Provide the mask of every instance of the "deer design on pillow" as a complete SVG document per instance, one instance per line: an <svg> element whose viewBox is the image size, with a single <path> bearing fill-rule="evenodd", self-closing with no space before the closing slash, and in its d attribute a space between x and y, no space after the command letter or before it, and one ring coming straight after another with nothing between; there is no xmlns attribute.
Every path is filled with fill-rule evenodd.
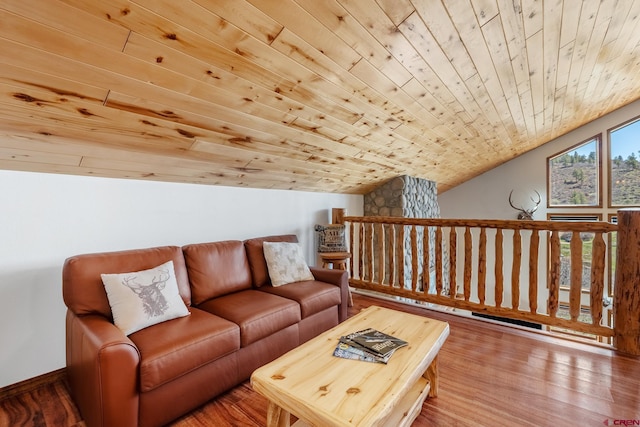
<svg viewBox="0 0 640 427"><path fill-rule="evenodd" d="M161 270L160 277L154 276L150 283L145 284L137 282L137 276L133 275L124 278L123 284L132 290L142 301L145 314L149 317L159 316L165 313L168 308L167 300L161 291L165 288L167 282L170 278L169 270Z"/></svg>

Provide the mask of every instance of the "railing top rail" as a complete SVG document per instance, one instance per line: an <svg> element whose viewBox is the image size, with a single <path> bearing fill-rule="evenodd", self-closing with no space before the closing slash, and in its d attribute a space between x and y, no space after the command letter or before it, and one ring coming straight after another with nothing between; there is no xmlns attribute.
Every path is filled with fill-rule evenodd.
<svg viewBox="0 0 640 427"><path fill-rule="evenodd" d="M422 218L407 218L383 216L344 216L344 222L379 223L405 225L438 226L443 227L464 227L505 229L522 230L557 231L598 232L608 233L617 231L618 228L616 224L600 221L544 221L512 220L489 220L467 219Z"/></svg>

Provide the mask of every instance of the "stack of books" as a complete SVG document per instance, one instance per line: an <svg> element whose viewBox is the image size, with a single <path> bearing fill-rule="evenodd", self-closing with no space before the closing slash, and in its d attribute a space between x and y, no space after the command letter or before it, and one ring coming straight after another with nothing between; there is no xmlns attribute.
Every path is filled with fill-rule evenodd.
<svg viewBox="0 0 640 427"><path fill-rule="evenodd" d="M341 337L338 344L335 349L333 355L341 358L359 360L368 362L381 363L386 364L390 358L397 349L407 345L406 341L381 332L372 328L369 328Z"/></svg>

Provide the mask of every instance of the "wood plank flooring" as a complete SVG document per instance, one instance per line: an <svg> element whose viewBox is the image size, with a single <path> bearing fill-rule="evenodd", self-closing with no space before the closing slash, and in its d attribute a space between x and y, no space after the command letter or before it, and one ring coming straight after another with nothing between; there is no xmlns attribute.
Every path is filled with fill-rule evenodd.
<svg viewBox="0 0 640 427"><path fill-rule="evenodd" d="M440 353L440 385L438 398L427 399L414 426L580 426L625 425L640 425L640 359L624 356L604 348L568 341L542 334L455 316L354 293L354 306L349 308L351 316L364 307L374 304L398 309L450 322L451 333ZM0 401L0 426L45 426L80 427L84 424L68 393L65 382L59 380ZM174 422L175 427L265 426L267 401L252 390L248 381Z"/></svg>

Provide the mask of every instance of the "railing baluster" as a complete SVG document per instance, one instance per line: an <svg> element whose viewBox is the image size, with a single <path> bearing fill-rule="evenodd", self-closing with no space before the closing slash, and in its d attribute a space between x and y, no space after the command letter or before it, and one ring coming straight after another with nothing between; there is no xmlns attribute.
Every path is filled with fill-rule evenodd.
<svg viewBox="0 0 640 427"><path fill-rule="evenodd" d="M398 254L397 258L398 280L398 284L400 288L405 289L405 250L404 246L405 238L405 225L400 225L398 229L397 243L397 247L396 249Z"/></svg>
<svg viewBox="0 0 640 427"><path fill-rule="evenodd" d="M516 229L513 235L513 253L512 266L511 283L512 307L515 311L519 309L520 289L520 279L521 257L522 250L521 243L521 236L520 231Z"/></svg>
<svg viewBox="0 0 640 427"><path fill-rule="evenodd" d="M538 303L538 266L539 238L539 234L538 230L533 230L530 238L529 261L529 302L530 312L534 314L537 313Z"/></svg>
<svg viewBox="0 0 640 427"><path fill-rule="evenodd" d="M411 245L411 258L412 262L411 281L411 287L412 291L416 291L418 280L418 270L419 260L418 256L417 233L416 225L412 225L410 233Z"/></svg>
<svg viewBox="0 0 640 427"><path fill-rule="evenodd" d="M590 306L593 325L599 325L602 319L605 268L606 250L606 246L601 232L596 232L592 244L592 261L591 270L590 293Z"/></svg>
<svg viewBox="0 0 640 427"><path fill-rule="evenodd" d="M424 225L423 230L423 273L422 290L425 294L429 292L430 284L430 244L429 227Z"/></svg>
<svg viewBox="0 0 640 427"><path fill-rule="evenodd" d="M472 239L471 234L470 227L466 227L464 237L464 250L465 262L464 266L463 289L464 301L470 301L471 289L472 263Z"/></svg>
<svg viewBox="0 0 640 427"><path fill-rule="evenodd" d="M361 280L365 280L364 273L364 263L365 259L364 254L364 223L360 222L358 226L359 231L358 236L359 245L358 243L358 275Z"/></svg>
<svg viewBox="0 0 640 427"><path fill-rule="evenodd" d="M550 240L550 261L549 288L548 309L550 318L555 318L557 314L559 299L559 290L561 266L560 261L560 248L559 231L553 231Z"/></svg>
<svg viewBox="0 0 640 427"><path fill-rule="evenodd" d="M496 307L501 307L503 299L503 234L501 229L497 229L495 239L495 297Z"/></svg>
<svg viewBox="0 0 640 427"><path fill-rule="evenodd" d="M385 257L384 253L385 245L385 230L384 224L377 224L377 246L378 272L378 283L383 285L385 276Z"/></svg>
<svg viewBox="0 0 640 427"><path fill-rule="evenodd" d="M478 296L480 304L483 305L485 304L486 292L486 230L483 226L480 231L479 242L478 269Z"/></svg>
<svg viewBox="0 0 640 427"><path fill-rule="evenodd" d="M436 246L435 250L436 260L435 266L436 270L436 291L438 296L442 295L443 285L443 259L442 254L443 250L442 241L442 229L439 225L436 229Z"/></svg>
<svg viewBox="0 0 640 427"><path fill-rule="evenodd" d="M396 235L395 231L396 229L396 225L392 224L389 228L389 241L388 239L389 245L388 251L389 261L389 286L393 288L395 285L395 251Z"/></svg>
<svg viewBox="0 0 640 427"><path fill-rule="evenodd" d="M349 248L351 248L352 253L354 250L354 242L355 226L353 222L349 222ZM354 275L354 261L353 256L348 259L349 271L349 272L351 278L357 277Z"/></svg>
<svg viewBox="0 0 640 427"><path fill-rule="evenodd" d="M449 237L449 270L450 298L455 299L457 295L456 270L457 258L457 232L455 227L451 227Z"/></svg>
<svg viewBox="0 0 640 427"><path fill-rule="evenodd" d="M375 262L374 256L375 252L374 245L374 225L370 222L367 227L367 252L369 261L367 268L367 277L372 281L374 280Z"/></svg>
<svg viewBox="0 0 640 427"><path fill-rule="evenodd" d="M571 256L571 269L570 280L569 303L569 311L571 320L575 321L578 319L581 309L582 272L583 267L582 254L582 242L580 233L574 231L570 242Z"/></svg>

